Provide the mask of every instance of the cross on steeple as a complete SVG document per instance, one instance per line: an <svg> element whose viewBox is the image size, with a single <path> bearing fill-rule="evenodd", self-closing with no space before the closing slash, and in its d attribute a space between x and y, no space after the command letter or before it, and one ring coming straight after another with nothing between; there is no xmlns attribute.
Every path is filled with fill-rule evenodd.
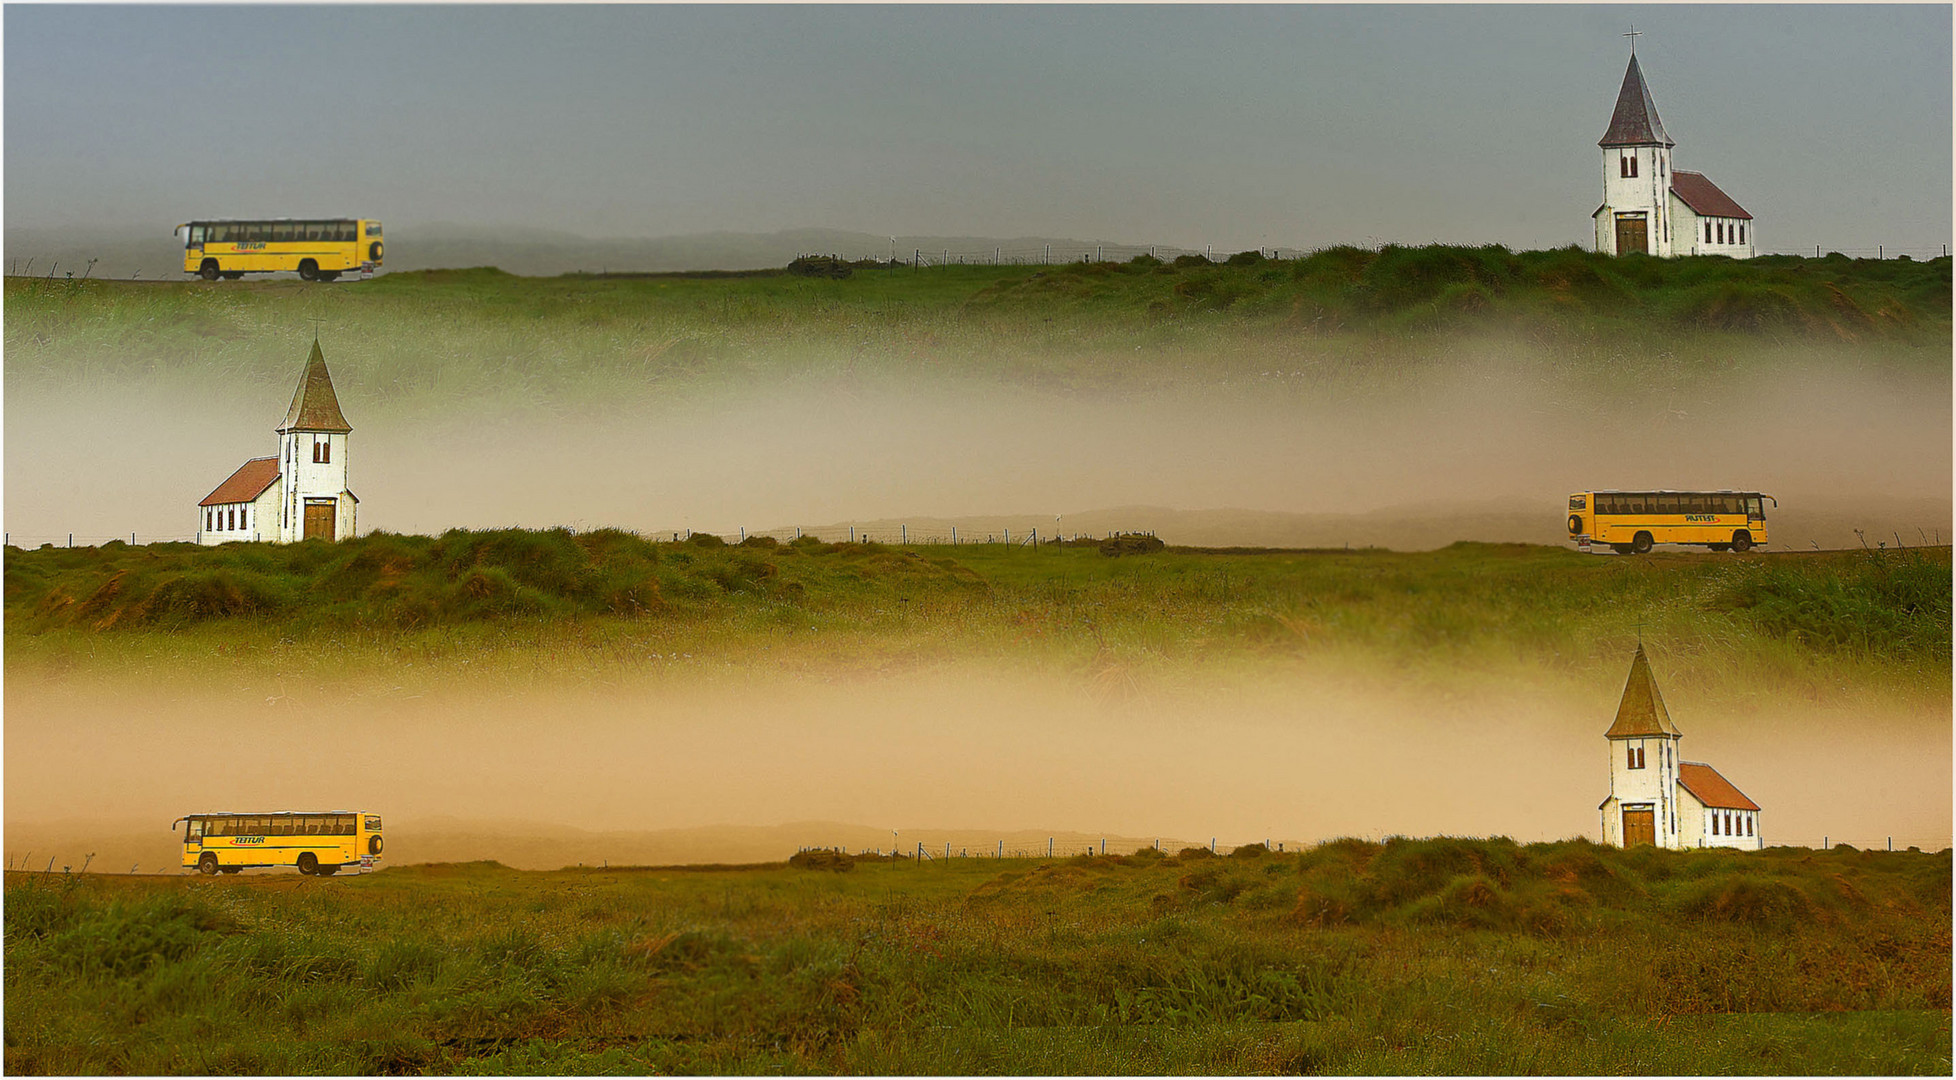
<svg viewBox="0 0 1956 1080"><path fill-rule="evenodd" d="M1635 31L1633 23L1630 29L1624 36L1630 39L1631 51L1633 57L1635 52L1635 37L1641 36L1641 32Z"/></svg>

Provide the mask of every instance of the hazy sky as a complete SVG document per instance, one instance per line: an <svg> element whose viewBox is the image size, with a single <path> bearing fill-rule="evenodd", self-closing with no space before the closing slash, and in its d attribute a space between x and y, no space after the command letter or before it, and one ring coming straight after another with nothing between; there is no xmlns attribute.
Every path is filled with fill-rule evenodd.
<svg viewBox="0 0 1956 1080"><path fill-rule="evenodd" d="M526 224L599 236L820 227L907 234L1040 235L1220 248L1446 240L1528 247L1589 242L1602 171L1598 147L1627 61L1626 28L1644 31L1637 47L1680 168L1705 172L1757 216L1761 248L1935 247L1951 240L1951 9L1947 6L1188 7L626 6L117 7L16 5L5 8L5 214L9 226L101 225L164 229L195 216L358 214L406 227L433 222Z"/></svg>

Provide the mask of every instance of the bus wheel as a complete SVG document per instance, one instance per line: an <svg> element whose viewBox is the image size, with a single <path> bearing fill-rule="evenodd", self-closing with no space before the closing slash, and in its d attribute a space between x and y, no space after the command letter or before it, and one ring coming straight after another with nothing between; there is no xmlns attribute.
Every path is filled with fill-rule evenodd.
<svg viewBox="0 0 1956 1080"><path fill-rule="evenodd" d="M297 858L297 869L303 875L315 875L318 870L318 862L316 856L310 852L304 852Z"/></svg>
<svg viewBox="0 0 1956 1080"><path fill-rule="evenodd" d="M206 281L215 281L219 279L220 275L218 264L215 259L206 259L200 266L198 273L199 277Z"/></svg>
<svg viewBox="0 0 1956 1080"><path fill-rule="evenodd" d="M1652 550L1654 543L1652 535L1647 532L1638 532L1633 538L1630 546L1633 554L1647 554Z"/></svg>
<svg viewBox="0 0 1956 1080"><path fill-rule="evenodd" d="M297 271L301 279L309 282L318 280L319 274L316 262L311 259L305 259L299 264Z"/></svg>
<svg viewBox="0 0 1956 1080"><path fill-rule="evenodd" d="M199 858L198 867L199 872L207 876L215 876L219 870L217 858L214 853L206 852Z"/></svg>
<svg viewBox="0 0 1956 1080"><path fill-rule="evenodd" d="M1734 552L1746 552L1754 545L1749 532L1744 530L1734 532L1731 548Z"/></svg>

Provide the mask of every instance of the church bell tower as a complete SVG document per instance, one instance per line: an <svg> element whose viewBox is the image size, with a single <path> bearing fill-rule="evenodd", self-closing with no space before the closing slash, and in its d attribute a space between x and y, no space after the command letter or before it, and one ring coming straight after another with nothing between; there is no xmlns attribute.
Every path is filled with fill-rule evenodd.
<svg viewBox="0 0 1956 1080"><path fill-rule="evenodd" d="M1603 205L1595 212L1596 250L1614 255L1642 253L1663 257L1673 255L1670 217L1671 149L1675 145L1665 132L1636 56L1633 49L1608 129L1600 141L1603 173Z"/></svg>
<svg viewBox="0 0 1956 1080"><path fill-rule="evenodd" d="M357 499L349 489L348 441L351 429L343 415L320 346L315 340L286 418L276 430L281 442L280 465L284 495L277 529L282 543L316 538L330 541L351 538L355 533Z"/></svg>

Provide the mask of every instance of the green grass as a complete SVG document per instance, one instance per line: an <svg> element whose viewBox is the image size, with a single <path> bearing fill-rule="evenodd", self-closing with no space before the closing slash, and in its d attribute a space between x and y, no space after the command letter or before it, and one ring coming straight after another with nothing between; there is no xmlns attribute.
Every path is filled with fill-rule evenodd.
<svg viewBox="0 0 1956 1080"><path fill-rule="evenodd" d="M776 544L772 540L652 542L618 531L453 531L436 538L378 533L343 543L108 546L4 551L10 673L50 666L203 663L218 655L291 673L344 667L349 659L477 661L476 672L537 662L562 670L643 669L647 653L678 652L779 668L992 658L1116 675L1206 661L1284 663L1312 657L1374 657L1417 671L1535 669L1587 677L1617 670L1638 633L1667 649L1667 680L1685 687L1735 678L1746 684L1878 685L1890 693L1948 696L1951 574L1948 548L1799 554L1602 557L1543 547L1462 543L1427 553L1279 551L1239 555L1172 548L1158 554L1108 558L1094 546Z"/></svg>
<svg viewBox="0 0 1956 1080"><path fill-rule="evenodd" d="M6 1066L11 1073L351 1072L1346 1073L1948 1073L1951 855L1774 849L1763 853L1620 851L1577 841L1519 846L1505 840L1338 841L1300 854L1082 856L1067 860L860 861L850 873L771 866L717 870L506 871L492 863L395 868L353 881L267 874L230 880L9 875L5 902Z"/></svg>
<svg viewBox="0 0 1956 1080"><path fill-rule="evenodd" d="M1331 250L1294 262L1191 266L1132 264L864 270L843 281L781 275L520 278L487 269L390 274L363 284L6 281L6 389L25 398L118 388L284 395L316 320L343 398L423 417L430 403L467 400L476 415L531 408L598 410L709 399L725 392L833 379L946 380L1062 391L1230 389L1267 397L1271 371L1304 375L1290 389L1304 395L1327 383L1413 385L1480 352L1533 362L1620 402L1622 395L1726 376L1736 365L1771 372L1823 350L1852 350L1860 366L1945 375L1950 336L1950 263L1792 258L1611 259L1570 249L1541 252L1441 247Z"/></svg>

